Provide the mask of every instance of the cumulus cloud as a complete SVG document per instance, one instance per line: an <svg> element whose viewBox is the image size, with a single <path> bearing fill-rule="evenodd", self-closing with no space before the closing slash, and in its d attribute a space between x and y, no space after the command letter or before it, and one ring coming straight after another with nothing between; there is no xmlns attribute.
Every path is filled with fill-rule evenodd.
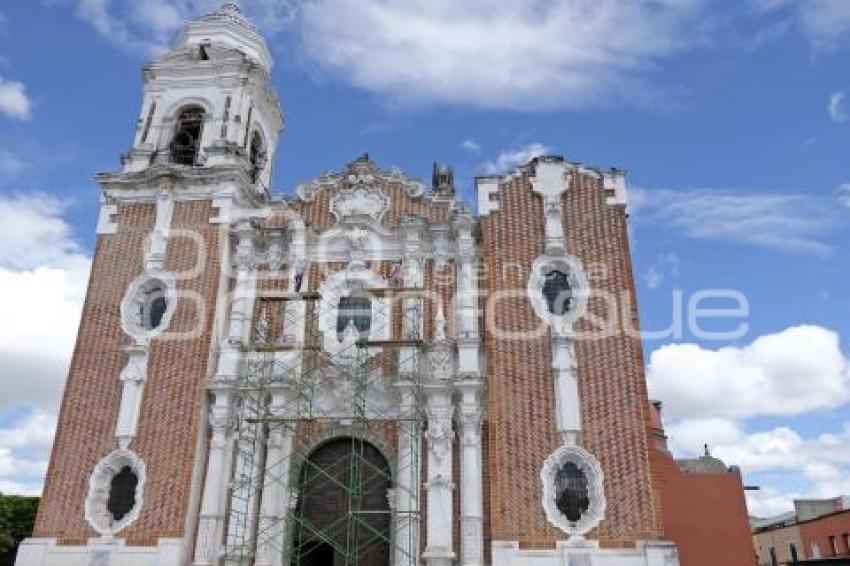
<svg viewBox="0 0 850 566"><path fill-rule="evenodd" d="M532 143L521 147L508 149L502 152L494 158L479 165L478 172L485 175L493 175L507 172L526 164L534 158L551 153L551 148L541 143Z"/></svg>
<svg viewBox="0 0 850 566"><path fill-rule="evenodd" d="M850 37L850 4L845 0L751 0L760 11L767 12L779 12L789 14L799 32L803 34L816 50L828 51L835 49L847 41Z"/></svg>
<svg viewBox="0 0 850 566"><path fill-rule="evenodd" d="M11 403L28 403L47 409L56 409L72 348L87 280L90 259L73 240L70 227L62 217L66 204L53 197L38 193L0 197L0 286L5 292L0 296L0 320L15 320L15 325L0 325L0 373L5 377L0 382L0 408Z"/></svg>
<svg viewBox="0 0 850 566"><path fill-rule="evenodd" d="M46 194L32 193L0 197L0 289L0 319L15 323L0 326L0 414L8 424L0 430L0 493L36 493L40 490L59 402L73 347L88 275L90 258L74 241L70 227L63 217L67 204Z"/></svg>
<svg viewBox="0 0 850 566"><path fill-rule="evenodd" d="M648 78L660 62L692 46L699 36L705 17L703 0L637 0L627 3L611 0L468 0L461 11L452 0L437 0L421 3L393 0L316 0L301 3L299 25L303 47L309 59L321 68L355 86L403 103L444 103L528 111L558 108L582 108L609 103L646 103L659 91L658 87L650 87Z"/></svg>
<svg viewBox="0 0 850 566"><path fill-rule="evenodd" d="M802 325L759 337L749 345L708 349L696 344L673 344L662 346L651 353L647 370L649 388L653 397L664 400L667 414L677 418L745 418L770 415L797 415L816 410L837 407L850 401L850 363L841 350L838 336L835 332L818 326Z"/></svg>
<svg viewBox="0 0 850 566"><path fill-rule="evenodd" d="M479 143L473 139L470 138L463 141L461 145L462 149L466 150L467 152L476 154L481 152L481 147Z"/></svg>
<svg viewBox="0 0 850 566"><path fill-rule="evenodd" d="M111 43L150 56L158 54L165 50L186 21L217 8L223 3L219 0L146 0L142 2L127 0L74 0L77 15ZM278 31L284 23L290 21L294 12L293 4L287 0L244 0L240 3L245 13L268 32Z"/></svg>
<svg viewBox="0 0 850 566"><path fill-rule="evenodd" d="M689 238L700 240L717 240L764 247L790 253L826 256L834 251L833 246L825 241L826 237L847 221L846 215L836 209L833 199L814 197L808 194L744 191L721 189L677 189L632 189L630 210L635 216L635 221L664 226Z"/></svg>
<svg viewBox="0 0 850 566"><path fill-rule="evenodd" d="M710 444L712 454L731 464L739 465L746 475L766 473L771 477L785 477L796 478L797 489L781 490L774 485L762 486L760 491L747 493L749 512L754 515L763 517L792 510L794 498L828 498L850 493L850 423L846 423L839 431L806 437L790 427L784 426L748 433L739 421L721 418L675 420L665 428L671 448L679 455L696 456L700 454L704 443Z"/></svg>
<svg viewBox="0 0 850 566"><path fill-rule="evenodd" d="M48 454L51 446L56 423L55 418L40 411L34 411L14 425L0 429L0 493L9 493L25 495L38 495L41 490L44 474L46 474Z"/></svg>
<svg viewBox="0 0 850 566"><path fill-rule="evenodd" d="M841 90L836 92L835 92L830 95L827 109L831 120L836 123L840 123L847 120L847 113L845 101L845 92Z"/></svg>
<svg viewBox="0 0 850 566"><path fill-rule="evenodd" d="M287 32L297 39L301 52L311 66L354 86L402 104L443 103L529 111L558 108L582 108L604 104L649 104L657 102L661 88L652 80L661 63L701 41L706 19L705 0L564 0L468 0L461 11L453 0L417 2L402 0L242 0L243 10L267 33L279 32L290 20L293 25ZM128 0L75 0L78 15L109 41L148 54L163 50L185 20L216 8L219 0L148 0L139 3Z"/></svg>
<svg viewBox="0 0 850 566"><path fill-rule="evenodd" d="M24 84L20 82L5 79L0 75L0 113L10 118L25 121L29 119L31 115L32 104L26 92L26 88Z"/></svg>

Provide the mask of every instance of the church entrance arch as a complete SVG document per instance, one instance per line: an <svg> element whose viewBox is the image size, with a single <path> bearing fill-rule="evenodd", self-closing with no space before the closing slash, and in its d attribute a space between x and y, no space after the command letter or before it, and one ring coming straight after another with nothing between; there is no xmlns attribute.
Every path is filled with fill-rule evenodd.
<svg viewBox="0 0 850 566"><path fill-rule="evenodd" d="M302 464L298 479L298 500L294 513L293 534L289 564L295 566L385 566L390 563L391 515L387 492L392 486L391 470L387 458L372 444L357 437L338 437L321 444L310 453Z"/></svg>

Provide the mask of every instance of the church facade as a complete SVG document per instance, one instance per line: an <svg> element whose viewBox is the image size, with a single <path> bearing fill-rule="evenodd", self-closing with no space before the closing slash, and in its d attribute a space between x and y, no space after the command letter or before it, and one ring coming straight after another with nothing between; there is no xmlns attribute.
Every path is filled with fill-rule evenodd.
<svg viewBox="0 0 850 566"><path fill-rule="evenodd" d="M477 179L477 216L457 200L451 169L436 165L430 187L398 170L381 168L366 155L300 186L289 199L270 196L271 164L284 121L280 104L268 81L272 59L264 40L233 4L189 23L170 51L145 67L143 101L136 132L120 171L97 175L102 192L92 272L34 535L20 547L18 566L318 565L673 566L680 562L665 532L651 461L652 417L646 389L627 231L625 176L619 170L596 170L558 157L542 157L508 174Z"/></svg>

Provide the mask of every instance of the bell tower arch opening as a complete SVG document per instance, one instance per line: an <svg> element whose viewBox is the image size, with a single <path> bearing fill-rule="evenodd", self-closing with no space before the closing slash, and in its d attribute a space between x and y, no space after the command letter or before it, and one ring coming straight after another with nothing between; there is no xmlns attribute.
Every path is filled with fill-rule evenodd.
<svg viewBox="0 0 850 566"><path fill-rule="evenodd" d="M303 462L298 478L298 501L294 514L294 525L289 564L293 566L335 566L339 565L382 566L390 563L391 515L388 496L392 487L392 474L389 462L378 448L364 439L355 437L337 437L317 446Z"/></svg>
<svg viewBox="0 0 850 566"><path fill-rule="evenodd" d="M176 128L170 146L172 163L191 166L196 165L199 152L205 114L204 109L199 106L192 105L184 108L178 114L176 120Z"/></svg>

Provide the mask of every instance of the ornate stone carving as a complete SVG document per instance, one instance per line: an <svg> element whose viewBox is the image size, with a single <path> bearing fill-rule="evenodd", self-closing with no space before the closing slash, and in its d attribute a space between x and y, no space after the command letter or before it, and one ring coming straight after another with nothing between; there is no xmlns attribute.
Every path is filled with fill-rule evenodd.
<svg viewBox="0 0 850 566"><path fill-rule="evenodd" d="M331 211L338 221L353 216L366 216L375 222L379 222L389 207L389 199L378 190L368 185L365 180L352 189L341 192L336 198L331 201Z"/></svg>
<svg viewBox="0 0 850 566"><path fill-rule="evenodd" d="M564 445L559 448L545 460L540 475L542 486L542 504L547 520L552 524L571 536L580 538L599 524L604 518L606 503L604 491L604 476L601 468L595 457L586 450L576 445ZM571 521L558 509L557 500L559 494L557 490L556 478L561 469L568 463L574 464L584 475L587 481L587 491L589 504L587 509L577 521Z"/></svg>
<svg viewBox="0 0 850 566"><path fill-rule="evenodd" d="M451 420L437 416L434 418L429 418L428 428L425 434L427 440L430 448L436 459L438 464L444 461L446 457L450 455L452 440L454 437L454 432L452 431Z"/></svg>

